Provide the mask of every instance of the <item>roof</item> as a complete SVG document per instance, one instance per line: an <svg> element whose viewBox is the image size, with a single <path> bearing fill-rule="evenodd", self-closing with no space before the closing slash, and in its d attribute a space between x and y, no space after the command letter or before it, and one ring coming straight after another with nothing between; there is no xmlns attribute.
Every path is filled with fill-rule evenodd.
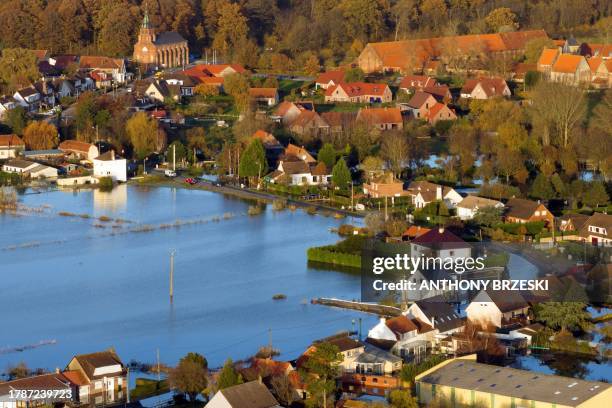
<svg viewBox="0 0 612 408"><path fill-rule="evenodd" d="M593 73L596 72L599 67L603 61L604 61L602 57L593 57L586 59L586 60L590 68Z"/></svg>
<svg viewBox="0 0 612 408"><path fill-rule="evenodd" d="M81 56L79 62L80 68L85 69L121 69L124 65L124 59L106 57L104 56Z"/></svg>
<svg viewBox="0 0 612 408"><path fill-rule="evenodd" d="M337 84L344 81L345 74L344 70L338 69L340 70L333 70L325 72L319 74L314 83L324 84L328 84L330 82Z"/></svg>
<svg viewBox="0 0 612 408"><path fill-rule="evenodd" d="M488 97L503 96L503 91L507 88L507 84L503 78L495 77L482 77L484 78L472 79L467 80L461 90L461 93L471 93L479 84L487 96Z"/></svg>
<svg viewBox="0 0 612 408"><path fill-rule="evenodd" d="M30 50L36 57L38 60L42 60L48 57L48 50Z"/></svg>
<svg viewBox="0 0 612 408"><path fill-rule="evenodd" d="M356 119L357 114L358 113L354 112L328 111L330 112L324 112L319 116L328 123L330 127L340 127L344 129L352 124Z"/></svg>
<svg viewBox="0 0 612 408"><path fill-rule="evenodd" d="M311 168L310 171L313 176L326 176L331 174L331 172L328 168L325 163L321 162L319 162L315 165L311 164Z"/></svg>
<svg viewBox="0 0 612 408"><path fill-rule="evenodd" d="M4 396L9 394L10 390L60 390L68 388L69 386L61 374L47 374L18 379L2 383L0 383L0 396Z"/></svg>
<svg viewBox="0 0 612 408"><path fill-rule="evenodd" d="M38 91L32 86L24 88L23 88L17 91L22 97L27 97L33 95L38 94Z"/></svg>
<svg viewBox="0 0 612 408"><path fill-rule="evenodd" d="M545 49L547 48L543 49L538 60L537 64L539 65L548 66L548 65L552 66L556 59L559 54L559 50L557 48L553 49Z"/></svg>
<svg viewBox="0 0 612 408"><path fill-rule="evenodd" d="M482 197L471 195L467 195L459 204L458 202L457 207L471 209L471 210L479 208L494 207L500 205L504 205L499 201L490 199Z"/></svg>
<svg viewBox="0 0 612 408"><path fill-rule="evenodd" d="M315 341L313 344L314 345L322 343L328 343L334 345L338 347L340 352L356 349L364 346L365 345L361 342L352 338L345 332L332 336Z"/></svg>
<svg viewBox="0 0 612 408"><path fill-rule="evenodd" d="M402 123L403 120L400 108L398 107L388 108L390 107L383 107L379 108L370 108L360 109L357 115L357 119L362 120L372 125L387 124L389 123L394 124Z"/></svg>
<svg viewBox="0 0 612 408"><path fill-rule="evenodd" d="M219 391L227 401L232 408L270 408L279 406L278 402L270 392L265 385L262 384L256 381L249 382L229 387Z"/></svg>
<svg viewBox="0 0 612 408"><path fill-rule="evenodd" d="M123 364L115 352L108 350L106 351L98 352L87 354L77 355L74 357L79 363L83 369L86 376L90 379L94 378L94 372L96 368L97 368L115 365L121 365L123 368Z"/></svg>
<svg viewBox="0 0 612 408"><path fill-rule="evenodd" d="M242 65L238 64L203 64L201 65L197 65L193 68L199 67L204 70L208 71L212 76L218 76L222 74L222 72L228 68L230 68L237 73L245 73L246 69Z"/></svg>
<svg viewBox="0 0 612 408"><path fill-rule="evenodd" d="M95 160L100 161L108 161L121 160L122 158L116 155L114 150L110 150L96 157Z"/></svg>
<svg viewBox="0 0 612 408"><path fill-rule="evenodd" d="M282 146L279 142L274 135L263 130L259 129L252 136L252 137L261 141L265 148L282 148Z"/></svg>
<svg viewBox="0 0 612 408"><path fill-rule="evenodd" d="M441 185L429 182L430 181L412 181L407 189L412 195L416 195L420 193L422 197L425 202L432 202L436 200L437 194L437 189L440 188L442 189L442 198L443 198L452 191L455 191L450 187Z"/></svg>
<svg viewBox="0 0 612 408"><path fill-rule="evenodd" d="M586 222L590 217L590 216L583 214L574 214L568 213L560 217L561 225L562 223L571 221L571 222L573 226L577 231L581 229Z"/></svg>
<svg viewBox="0 0 612 408"><path fill-rule="evenodd" d="M454 118L454 112L452 109L448 108L448 106L442 103L436 102L429 110L427 113L427 117L430 119L434 119L436 115L445 109L452 113Z"/></svg>
<svg viewBox="0 0 612 408"><path fill-rule="evenodd" d="M382 84L361 82L354 82L350 83L340 83L327 89L325 95L328 96L332 96L334 91L339 87L345 91L349 97L355 97L359 96L372 95L383 96L388 87L386 84Z"/></svg>
<svg viewBox="0 0 612 408"><path fill-rule="evenodd" d="M399 363L403 359L389 352L366 343L364 353L359 354L355 361L357 363L369 364L386 363L384 362Z"/></svg>
<svg viewBox="0 0 612 408"><path fill-rule="evenodd" d="M417 237L431 230L430 229L430 228L414 225L412 225L406 229L407 230L402 233L402 236L411 237Z"/></svg>
<svg viewBox="0 0 612 408"><path fill-rule="evenodd" d="M437 85L433 86L427 86L422 89L425 92L430 94L436 98L436 99L441 100L443 99L451 96L450 91L448 85Z"/></svg>
<svg viewBox="0 0 612 408"><path fill-rule="evenodd" d="M7 135L0 135L0 147L15 147L24 146L25 144L24 142L18 135L14 134L9 134Z"/></svg>
<svg viewBox="0 0 612 408"><path fill-rule="evenodd" d="M433 228L427 232L416 237L411 242L414 244L434 249L470 248L470 245L447 229L445 228Z"/></svg>
<svg viewBox="0 0 612 408"><path fill-rule="evenodd" d="M181 43L187 41L177 32L171 31L173 32L162 32L156 35L155 42L156 45L164 45Z"/></svg>
<svg viewBox="0 0 612 408"><path fill-rule="evenodd" d="M463 389L472 390L529 400L565 406L576 407L595 396L605 391L609 393L610 384L536 372L473 362L464 360L455 360L445 364L441 364L423 376L417 377L417 382L441 385Z"/></svg>
<svg viewBox="0 0 612 408"><path fill-rule="evenodd" d="M278 92L277 88L250 88L249 91L249 95L254 98L276 98L278 93Z"/></svg>
<svg viewBox="0 0 612 408"><path fill-rule="evenodd" d="M428 100L429 102L432 98L434 99L433 103L435 103L435 98L429 93L421 91L416 91L415 93L409 101L408 104L411 108L419 109L423 107Z"/></svg>
<svg viewBox="0 0 612 408"><path fill-rule="evenodd" d="M429 86L433 86L437 85L436 79L425 75L407 75L402 78L400 82L400 88L404 88L408 89L415 88L423 88Z"/></svg>
<svg viewBox="0 0 612 408"><path fill-rule="evenodd" d="M506 203L507 211L505 215L508 217L510 217L522 219L526 219L530 218L541 204L540 202L524 199L516 198L512 198Z"/></svg>
<svg viewBox="0 0 612 408"><path fill-rule="evenodd" d="M387 320L385 323L387 327L397 335L399 335L418 330L417 326L408 318L404 314Z"/></svg>
<svg viewBox="0 0 612 408"><path fill-rule="evenodd" d="M438 329L441 333L463 326L464 322L457 313L452 305L446 302L442 296L435 296L423 300L419 300L414 303L430 321L433 320L433 325L434 329Z"/></svg>
<svg viewBox="0 0 612 408"><path fill-rule="evenodd" d="M553 65L552 70L553 72L566 73L575 73L579 66L582 61L586 61L584 57L580 55L565 54L561 54L557 59Z"/></svg>
<svg viewBox="0 0 612 408"><path fill-rule="evenodd" d="M281 162L283 173L290 175L295 174L311 174L311 169L308 163L302 160L290 160L288 161L283 161Z"/></svg>
<svg viewBox="0 0 612 408"><path fill-rule="evenodd" d="M317 161L314 158L304 147L300 147L293 144L289 143L284 152L285 156L293 156L309 163L313 163Z"/></svg>
<svg viewBox="0 0 612 408"><path fill-rule="evenodd" d="M62 142L61 142L58 148L63 151L67 151L88 154L91 147L95 147L94 145L89 143L75 140L67 140Z"/></svg>
<svg viewBox="0 0 612 408"><path fill-rule="evenodd" d="M487 302L492 301L499 309L503 313L525 308L528 307L528 303L519 292L510 290L504 291L482 290L472 299L472 302Z"/></svg>
<svg viewBox="0 0 612 408"><path fill-rule="evenodd" d="M589 226L595 226L601 228L606 228L606 237L612 237L612 215L605 214L596 212L584 223L583 228L585 235L591 235L595 234L591 231L587 231ZM597 235L604 236L601 233ZM580 233L583 235L583 232Z"/></svg>
<svg viewBox="0 0 612 408"><path fill-rule="evenodd" d="M58 149L50 149L46 150L31 150L22 152L23 157L47 156L58 156L65 155L63 154L65 153Z"/></svg>
<svg viewBox="0 0 612 408"><path fill-rule="evenodd" d="M62 375L68 380L72 383L78 385L78 386L87 385L88 381L79 370L67 370L62 372Z"/></svg>
<svg viewBox="0 0 612 408"><path fill-rule="evenodd" d="M307 127L310 123L314 122L315 126L320 127L327 127L328 125L321 117L317 112L309 110L303 109L305 110L301 110L300 114L296 117L293 120L290 124L290 127L296 127L294 126L302 127Z"/></svg>
<svg viewBox="0 0 612 408"><path fill-rule="evenodd" d="M25 169L33 165L36 165L37 163L31 161L20 159L11 159L5 163L5 166L13 167L21 169Z"/></svg>

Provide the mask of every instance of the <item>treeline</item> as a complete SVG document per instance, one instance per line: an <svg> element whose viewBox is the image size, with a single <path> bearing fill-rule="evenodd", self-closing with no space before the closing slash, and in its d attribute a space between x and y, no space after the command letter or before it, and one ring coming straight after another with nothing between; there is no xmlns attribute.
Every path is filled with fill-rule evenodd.
<svg viewBox="0 0 612 408"><path fill-rule="evenodd" d="M112 56L130 56L144 12L148 10L153 24L161 31L177 31L189 41L192 52L199 54L214 47L222 58L251 66L288 68L300 66L315 58L326 66L352 60L367 41L386 40L454 34L480 33L511 29L543 28L553 36L573 35L606 41L610 35L612 3L606 0L589 0L585 3L572 0L537 0L525 1L503 0L239 0L5 0L0 5L0 48L44 48L54 53L102 54Z"/></svg>

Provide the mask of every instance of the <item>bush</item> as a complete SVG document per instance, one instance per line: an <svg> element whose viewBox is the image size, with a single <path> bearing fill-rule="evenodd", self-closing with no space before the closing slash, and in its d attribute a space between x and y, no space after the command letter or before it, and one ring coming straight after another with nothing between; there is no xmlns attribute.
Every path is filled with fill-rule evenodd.
<svg viewBox="0 0 612 408"><path fill-rule="evenodd" d="M113 188L114 183L112 178L110 177L101 177L98 184L101 191L111 191Z"/></svg>

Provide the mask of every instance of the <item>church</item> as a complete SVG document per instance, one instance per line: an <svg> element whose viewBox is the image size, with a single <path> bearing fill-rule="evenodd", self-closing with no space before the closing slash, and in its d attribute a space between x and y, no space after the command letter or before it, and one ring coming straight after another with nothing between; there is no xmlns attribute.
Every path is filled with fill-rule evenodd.
<svg viewBox="0 0 612 408"><path fill-rule="evenodd" d="M146 65L154 65L163 68L169 68L182 66L188 64L189 60L189 50L187 41L177 32L164 32L157 34L149 19L148 12L146 12L139 32L138 41L135 45L133 57L134 61Z"/></svg>

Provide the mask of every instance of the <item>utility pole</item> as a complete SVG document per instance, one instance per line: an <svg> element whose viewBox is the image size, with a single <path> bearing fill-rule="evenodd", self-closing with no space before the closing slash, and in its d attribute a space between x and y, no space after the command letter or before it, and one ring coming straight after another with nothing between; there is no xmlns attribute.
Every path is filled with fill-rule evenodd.
<svg viewBox="0 0 612 408"><path fill-rule="evenodd" d="M352 180L351 181L351 210L355 211L354 210L354 184Z"/></svg>
<svg viewBox="0 0 612 408"><path fill-rule="evenodd" d="M173 144L173 171L176 171L176 144Z"/></svg>
<svg viewBox="0 0 612 408"><path fill-rule="evenodd" d="M269 345L268 343L269 351L269 358L271 361L273 356L272 341L272 332L271 328L268 329L269 339Z"/></svg>
<svg viewBox="0 0 612 408"><path fill-rule="evenodd" d="M173 301L174 283L174 257L176 252L173 248L170 253L170 283L169 288L170 302L172 305Z"/></svg>
<svg viewBox="0 0 612 408"><path fill-rule="evenodd" d="M385 196L385 221L388 221L388 211L387 200L387 196Z"/></svg>
<svg viewBox="0 0 612 408"><path fill-rule="evenodd" d="M156 351L157 365L157 379L159 383L160 381L160 356L159 349L158 347Z"/></svg>

